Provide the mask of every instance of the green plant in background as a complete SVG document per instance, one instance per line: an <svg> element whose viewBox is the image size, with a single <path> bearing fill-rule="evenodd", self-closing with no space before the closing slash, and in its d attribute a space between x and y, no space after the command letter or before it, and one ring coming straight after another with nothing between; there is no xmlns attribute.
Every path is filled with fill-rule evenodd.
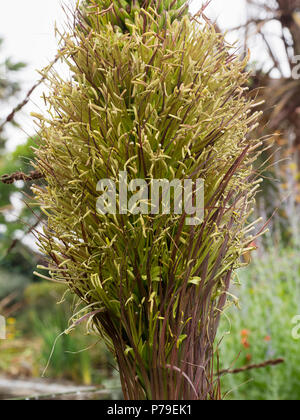
<svg viewBox="0 0 300 420"><path fill-rule="evenodd" d="M92 335L87 335L84 326L80 326L69 334L61 335L61 332L65 330L68 326L68 320L71 316L74 309L74 299L70 294L66 294L66 286L58 284L54 285L48 282L42 282L29 285L24 294L24 298L27 308L23 313L18 322L24 336L39 338L40 343L40 350L36 356L35 362L39 367L39 375L45 370L45 375L51 378L72 380L78 383L89 385L92 383L102 383L103 378L111 377L111 373L107 368L107 364L112 363L111 359L103 344L99 343L99 338ZM54 312L53 307L59 300L60 302L57 306Z"/></svg>
<svg viewBox="0 0 300 420"><path fill-rule="evenodd" d="M29 279L33 279L32 270L36 264L37 260L30 262L33 254L30 249L20 243L14 242L17 234L24 230L24 221L30 224L35 219L30 211L23 210L22 213L18 209L14 208L13 204L16 197L20 196L22 191L29 193L29 187L24 187L24 185L13 185L7 186L0 182L0 298L13 291L20 289L28 283ZM29 139L26 144L18 146L14 152L10 153L5 150L6 134L6 124L16 124L14 118L10 118L6 121L3 121L3 116L8 113L11 100L15 99L20 90L20 86L17 75L19 71L23 69L26 64L8 58L0 57L0 112L1 116L0 121L0 169L1 175L12 171L27 170L33 157L33 152L30 148L33 143L33 139ZM18 245L13 247L15 251L7 254L12 245ZM0 39L0 48L2 48L3 39Z"/></svg>
<svg viewBox="0 0 300 420"><path fill-rule="evenodd" d="M20 90L20 86L18 82L11 80L11 74L19 71L24 68L26 64L19 62L15 62L10 58L6 58L5 61L1 60L0 65L0 101L7 101L10 97L15 95ZM0 47L2 47L3 39L0 39Z"/></svg>
<svg viewBox="0 0 300 420"><path fill-rule="evenodd" d="M36 167L45 175L45 186L33 188L38 201L48 220L39 238L41 250L49 257L49 270L53 280L65 283L87 306L74 320L77 324L87 319L114 355L118 364L124 397L130 399L220 399L219 383L214 378L217 369L213 364L214 342L220 318L227 301L232 272L241 265L241 257L252 241L252 225L247 226L259 181L252 168L260 141L247 139L247 134L255 128L258 115L253 109L255 104L245 96L247 76L244 70L246 64L233 54L223 37L199 15L195 17L190 16L184 1L112 1L90 0L83 3L75 13L75 24L68 34L62 35L63 45L61 56L73 74L72 81L64 81L56 73L47 74L51 90L48 117L40 117L40 145L36 151ZM203 224L190 227L186 222L187 214L135 214L101 215L96 209L98 180L109 178L118 184L119 171L128 171L128 181L142 177L150 186L154 179L181 180L202 178L205 182L205 207Z"/></svg>
<svg viewBox="0 0 300 420"><path fill-rule="evenodd" d="M227 375L222 378L222 389L228 399L249 400L300 400L300 341L292 337L292 331L296 326L293 322L294 318L300 314L300 287L299 278L300 272L299 249L294 250L282 248L278 249L270 248L268 254L255 260L250 269L239 271L239 279L241 286L231 291L240 297L240 311L233 307L227 313L227 320L224 316L219 332L219 336L222 340L220 350L221 369L235 369L245 365L259 363L263 360L278 358L284 358L285 362L280 366L260 369L234 375ZM225 333L230 331L229 336Z"/></svg>
<svg viewBox="0 0 300 420"><path fill-rule="evenodd" d="M0 57L0 104L1 110L8 104L11 99L15 97L20 90L20 85L16 77L16 73L18 72L26 66L24 63L14 61L10 58L4 58ZM0 156L3 152L4 146L5 146L6 138L4 131L4 127L1 125L2 121L0 122ZM0 37L0 48L2 48L3 41ZM15 124L13 119L9 122ZM2 115L0 119L2 120Z"/></svg>
<svg viewBox="0 0 300 420"><path fill-rule="evenodd" d="M6 227L5 234L2 238L3 251L9 247L16 231L19 230L24 230L24 222L22 225L22 217L26 219L28 226L36 221L36 219L31 210L23 206L22 210L13 208L13 196L21 196L22 193L29 194L31 188L21 181L18 183L12 183L8 185L0 182L0 224ZM31 163L34 156L34 153L32 149L36 144L36 140L33 138L29 138L26 143L18 146L16 148L13 152L8 152L4 154L0 161L0 171L2 175L17 172L28 172L33 169ZM7 220L7 215L11 216L9 222Z"/></svg>
<svg viewBox="0 0 300 420"><path fill-rule="evenodd" d="M21 181L7 185L0 183L0 285L0 297L17 290L20 293L29 282L34 280L33 271L40 257L33 251L31 247L22 242L31 226L35 226L38 223L36 218L39 213L39 209L35 209L29 208L22 203L22 194L30 194L30 187ZM26 143L16 147L15 151L4 153L0 160L0 171L2 175L9 173L20 171L28 172L33 169L30 163L34 156L32 148L35 144L35 138L29 138Z"/></svg>
<svg viewBox="0 0 300 420"><path fill-rule="evenodd" d="M46 372L47 376L53 377L59 379L70 379L78 383L82 383L86 385L91 385L92 381L92 360L90 352L86 348L87 340L81 335L82 331L74 337L74 334L64 334L58 341L57 338L67 327L66 323L67 319L65 315L66 314L59 310L57 314L45 320L41 321L37 313L35 313L33 319L33 327L36 333L43 341L39 358L40 366L46 368L51 354L49 366ZM52 355L51 353L54 343L55 344Z"/></svg>

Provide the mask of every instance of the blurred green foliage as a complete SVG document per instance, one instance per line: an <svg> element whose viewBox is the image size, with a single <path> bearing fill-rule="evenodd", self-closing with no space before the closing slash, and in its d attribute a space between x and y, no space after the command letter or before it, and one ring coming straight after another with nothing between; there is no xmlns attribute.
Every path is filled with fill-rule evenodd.
<svg viewBox="0 0 300 420"><path fill-rule="evenodd" d="M16 290L22 292L23 288L33 279L33 268L36 263L36 258L30 247L25 246L22 241L18 241L35 221L35 218L30 210L26 207L20 204L21 193L29 193L29 187L24 185L21 181L17 183L9 185L0 183L0 298ZM31 148L34 144L34 139L30 138L26 143L18 146L14 152L7 152L5 148L6 135L5 130L1 125L7 113L9 113L11 105L11 99L15 99L20 89L20 85L18 81L17 73L24 68L25 64L20 62L15 61L10 58L3 58L0 50L0 108L1 113L0 128L0 175L21 171L25 172L32 169L30 162L33 157L33 152ZM14 120L9 122L9 124L15 124ZM0 38L0 49L3 41Z"/></svg>
<svg viewBox="0 0 300 420"><path fill-rule="evenodd" d="M42 282L28 285L24 293L22 310L13 318L8 318L8 339L0 342L0 375L40 377L45 370L45 377L57 381L69 380L79 384L90 385L102 385L110 388L115 387L120 390L119 379L112 368L115 363L103 344L99 343L99 337L87 333L85 324L79 325L68 335L62 334L70 325L70 320L74 312L80 310L71 294L65 294L66 289L63 285L42 281Z"/></svg>
<svg viewBox="0 0 300 420"><path fill-rule="evenodd" d="M7 101L8 98L15 95L20 89L20 84L11 78L12 74L19 71L24 68L26 64L22 62L17 62L9 58L4 59L0 61L0 101ZM3 43L3 39L0 39L0 49Z"/></svg>
<svg viewBox="0 0 300 420"><path fill-rule="evenodd" d="M19 220L26 215L27 218L31 216L35 219L31 211L27 208L22 209L22 213L19 218L17 216L15 221L7 224L7 215L15 210L12 209L12 196L15 194L21 195L22 193L29 194L30 192L30 186L21 181L9 185L0 183L0 209L2 210L0 213L0 224L5 224L7 229L6 235L1 236L2 242L6 237L10 240L12 237L14 232L19 229L24 231L24 224ZM35 138L29 138L25 144L17 146L14 152L5 154L0 161L0 175L8 174L20 171L25 173L33 169L31 162L33 159L33 153L32 148L35 144Z"/></svg>
<svg viewBox="0 0 300 420"><path fill-rule="evenodd" d="M300 315L300 267L299 250L280 250L270 249L263 258L256 258L248 268L240 270L239 275L241 286L231 292L240 296L240 310L233 306L223 318L220 337L226 332L231 331L231 335L225 335L220 348L221 369L234 369L250 364L256 364L264 361L284 357L285 363L279 366L253 370L235 375L226 375L223 379L223 392L228 392L227 398L242 400L300 400L300 342L292 338L292 331L295 326L292 321L295 316Z"/></svg>
<svg viewBox="0 0 300 420"><path fill-rule="evenodd" d="M66 286L47 282L42 282L28 286L24 294L27 309L22 316L22 329L24 334L41 339L41 344L40 351L36 358L39 368L41 374L49 362L49 366L46 371L46 377L58 379L69 379L86 385L95 384L101 384L103 380L111 376L111 365L115 365L113 359L103 344L99 343L99 337L87 333L84 325L79 325L69 334L62 334L70 325L70 320L74 312L81 309L77 307L76 301L69 293L65 294L66 290Z"/></svg>
<svg viewBox="0 0 300 420"><path fill-rule="evenodd" d="M32 249L24 244L21 240L17 240L25 237L27 232L36 222L36 217L32 211L35 208L29 208L20 202L25 198L24 194L30 194L30 185L25 185L22 181L8 185L0 183L0 224L1 228L0 233L0 297L18 288L21 291L23 287L30 281L34 280L33 272L37 262L38 257ZM7 153L0 158L0 175L12 173L18 171L27 172L33 169L30 163L33 157L32 147L35 141L34 138L29 138L25 144L20 145L11 153ZM16 209L14 205L14 201L17 196L19 203ZM11 281L7 282L5 279L10 277Z"/></svg>
<svg viewBox="0 0 300 420"><path fill-rule="evenodd" d="M0 103L1 107L7 107L11 98L14 98L20 90L20 85L16 77L16 73L23 69L27 65L24 63L15 61L10 58L3 58L0 54ZM3 131L0 124L0 153L3 151L6 139L5 133ZM3 39L0 38L0 53L3 43ZM15 123L13 120L12 122L14 125Z"/></svg>

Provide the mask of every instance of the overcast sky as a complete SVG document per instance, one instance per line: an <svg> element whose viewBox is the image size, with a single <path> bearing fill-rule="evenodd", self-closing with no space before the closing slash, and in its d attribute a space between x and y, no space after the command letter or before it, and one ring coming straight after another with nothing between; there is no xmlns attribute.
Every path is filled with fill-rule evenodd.
<svg viewBox="0 0 300 420"><path fill-rule="evenodd" d="M27 68L20 73L20 80L22 84L22 91L19 97L20 99L39 77L36 70L43 68L52 60L56 53L57 47L57 41L54 35L54 23L57 22L58 26L62 25L65 19L61 6L61 0L20 0L6 1L2 0L0 3L0 37L4 38L4 47L1 53L2 57L10 56L15 59L23 61L28 64ZM246 13L244 0L213 0L211 5L206 13L212 18L218 18L218 22L222 28L229 27L233 27L245 20ZM33 95L30 103L18 118L22 125L26 133L19 130L10 131L9 135L10 139L8 148L12 149L18 143L26 140L27 134L34 134L34 127L30 113L32 111L38 111L38 107L42 107L43 103L40 98L42 90L38 89ZM202 6L202 0L194 0L192 7L194 11ZM75 0L64 0L64 3L71 3ZM5 115L0 115L1 121Z"/></svg>

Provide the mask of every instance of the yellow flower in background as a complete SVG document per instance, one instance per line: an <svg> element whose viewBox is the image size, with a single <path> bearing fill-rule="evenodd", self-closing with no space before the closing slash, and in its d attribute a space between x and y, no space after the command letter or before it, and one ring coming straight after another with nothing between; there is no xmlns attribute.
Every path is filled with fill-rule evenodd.
<svg viewBox="0 0 300 420"><path fill-rule="evenodd" d="M15 318L11 317L9 318L8 318L6 322L7 324L7 339L9 340L13 340L15 339L17 334L16 325L17 320Z"/></svg>
<svg viewBox="0 0 300 420"><path fill-rule="evenodd" d="M298 165L294 162L293 162L288 165L288 166L291 171L296 172L297 172L298 168Z"/></svg>

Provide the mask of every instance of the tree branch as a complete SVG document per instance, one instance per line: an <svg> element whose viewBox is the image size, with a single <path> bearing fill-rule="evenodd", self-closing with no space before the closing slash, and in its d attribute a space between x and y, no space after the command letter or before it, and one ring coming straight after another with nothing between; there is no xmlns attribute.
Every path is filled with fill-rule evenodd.
<svg viewBox="0 0 300 420"><path fill-rule="evenodd" d="M44 178L44 176L40 171L36 170L34 171L29 172L29 174L26 174L22 172L18 172L11 174L5 174L1 176L1 182L5 184L11 184L15 182L15 181L19 181L21 180L25 182L27 182Z"/></svg>
<svg viewBox="0 0 300 420"><path fill-rule="evenodd" d="M0 132L2 131L5 125L13 120L15 116L20 110L26 106L29 101L32 94L46 79L46 73L41 79L36 82L28 92L23 101L16 106L5 119L4 121L0 126ZM61 49L52 62L47 66L47 67L48 72L57 62L61 56L61 52L63 52L63 49Z"/></svg>
<svg viewBox="0 0 300 420"><path fill-rule="evenodd" d="M236 374L246 372L255 369L259 369L264 368L270 366L276 366L285 362L285 360L281 358L280 359L270 360L264 362L260 364L255 364L242 367L242 368L231 370L230 369L221 371L218 374L218 376L221 376L227 374Z"/></svg>

